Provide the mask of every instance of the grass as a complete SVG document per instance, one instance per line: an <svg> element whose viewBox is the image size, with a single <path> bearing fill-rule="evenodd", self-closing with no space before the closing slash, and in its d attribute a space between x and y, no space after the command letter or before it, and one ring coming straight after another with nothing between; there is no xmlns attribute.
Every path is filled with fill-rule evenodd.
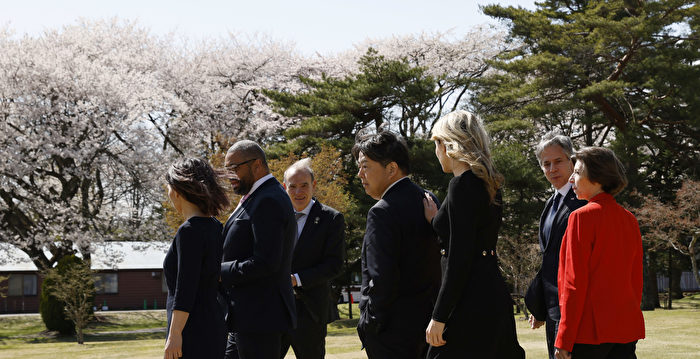
<svg viewBox="0 0 700 359"><path fill-rule="evenodd" d="M164 343L165 312L161 311L115 312L97 313L97 318L86 331L86 345L76 345L74 337L61 337L51 332L45 332L39 315L21 316L0 316L0 358L76 359L89 358L105 359L118 358L162 358L162 350ZM650 359L663 358L700 358L700 341L696 340L700 322L700 293L674 302L672 311L660 309L644 313L646 324L646 339L639 342L637 349L638 357ZM339 308L341 319L329 325L327 341L327 359L345 359L366 358L366 354L360 350L360 343L355 330L359 314L357 304L353 305L353 319L348 318L348 304L340 304ZM516 322L520 344L525 348L528 358L546 358L544 329L530 330L522 315L517 315ZM295 358L291 350L286 358ZM149 329L161 331L134 332Z"/></svg>

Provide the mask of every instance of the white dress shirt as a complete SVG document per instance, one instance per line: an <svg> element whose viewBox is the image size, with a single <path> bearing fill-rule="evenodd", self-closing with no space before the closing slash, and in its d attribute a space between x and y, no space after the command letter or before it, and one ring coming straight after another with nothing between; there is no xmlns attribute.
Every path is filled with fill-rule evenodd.
<svg viewBox="0 0 700 359"><path fill-rule="evenodd" d="M315 202L316 201L312 198L308 205L301 211L298 213L304 213L305 215L300 217L297 221L297 236L295 241L295 245L296 245L306 223L309 216L310 211L312 207ZM293 273L298 287L302 286L300 278L298 273Z"/></svg>

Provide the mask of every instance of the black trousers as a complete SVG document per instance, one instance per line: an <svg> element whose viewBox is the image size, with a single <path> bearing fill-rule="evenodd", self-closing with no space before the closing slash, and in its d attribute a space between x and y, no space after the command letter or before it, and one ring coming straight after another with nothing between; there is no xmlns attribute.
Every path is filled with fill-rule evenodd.
<svg viewBox="0 0 700 359"><path fill-rule="evenodd" d="M556 338L558 332L559 320L554 320L547 316L545 322L546 328L546 336L548 353L550 359L555 359L554 353L555 351L554 345Z"/></svg>
<svg viewBox="0 0 700 359"><path fill-rule="evenodd" d="M637 358L635 353L637 341L627 343L605 343L596 345L588 344L574 344L571 354L572 354L572 359L635 359Z"/></svg>
<svg viewBox="0 0 700 359"><path fill-rule="evenodd" d="M314 320L311 314L301 300L296 299L297 319L297 328L290 331L282 335L281 350L281 354L280 358L284 358L291 346L297 359L323 359L325 356L325 339L327 332L327 323L319 323Z"/></svg>
<svg viewBox="0 0 700 359"><path fill-rule="evenodd" d="M228 340L226 349L224 359L279 359L281 344L282 333L249 333L229 332Z"/></svg>
<svg viewBox="0 0 700 359"><path fill-rule="evenodd" d="M385 328L378 333L369 330L362 325L358 325L357 329L359 337L367 354L368 359L421 359L425 358L428 349L428 345L425 340L424 328L413 328L409 327L405 328L401 328L393 327ZM362 322L364 313L361 313L361 317L360 322Z"/></svg>

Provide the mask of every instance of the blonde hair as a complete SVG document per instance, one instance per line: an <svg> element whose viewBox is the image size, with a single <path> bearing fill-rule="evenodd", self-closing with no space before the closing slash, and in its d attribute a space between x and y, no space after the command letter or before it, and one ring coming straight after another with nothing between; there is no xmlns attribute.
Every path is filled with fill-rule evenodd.
<svg viewBox="0 0 700 359"><path fill-rule="evenodd" d="M459 110L450 113L438 119L431 132L431 140L436 140L445 145L447 156L455 160L468 164L475 175L484 181L492 203L495 203L496 194L503 182L503 178L496 170L492 161L489 147L491 140L483 125L482 121L475 115L467 111Z"/></svg>

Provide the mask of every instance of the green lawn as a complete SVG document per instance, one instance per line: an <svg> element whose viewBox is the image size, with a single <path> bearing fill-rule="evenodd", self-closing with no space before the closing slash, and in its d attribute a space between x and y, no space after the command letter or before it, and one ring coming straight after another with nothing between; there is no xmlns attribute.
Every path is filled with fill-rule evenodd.
<svg viewBox="0 0 700 359"><path fill-rule="evenodd" d="M164 331L150 332L141 332L150 329L161 329L165 327L165 311L140 311L125 313L98 313L97 318L86 332L86 345L77 345L73 337L57 337L51 333L45 332L39 316L0 316L0 358L40 358L53 359L68 358L72 359L95 358L162 358L162 348L164 344ZM640 341L637 352L639 358L700 358L700 343L698 336L700 325L700 294L674 302L674 310L657 310L645 313L647 339ZM354 304L354 319L347 319L348 313L347 304L339 305L342 319L333 323L329 327L327 340L327 358L333 359L367 358L361 350L355 329L359 312ZM545 358L546 354L544 328L534 331L529 329L525 320L520 315L516 319L519 341L526 351L528 358ZM295 358L291 352L286 358Z"/></svg>

